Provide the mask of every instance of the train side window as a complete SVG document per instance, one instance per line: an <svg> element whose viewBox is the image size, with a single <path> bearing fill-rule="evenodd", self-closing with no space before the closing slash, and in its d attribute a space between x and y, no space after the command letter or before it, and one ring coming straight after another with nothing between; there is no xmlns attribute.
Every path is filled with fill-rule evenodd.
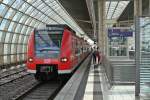
<svg viewBox="0 0 150 100"><path fill-rule="evenodd" d="M77 56L79 56L81 51L80 46L78 45L76 45L75 54Z"/></svg>
<svg viewBox="0 0 150 100"><path fill-rule="evenodd" d="M84 46L82 46L82 53L84 53Z"/></svg>
<svg viewBox="0 0 150 100"><path fill-rule="evenodd" d="M78 51L78 46L77 48L78 44L76 38L75 40L75 54L77 57Z"/></svg>
<svg viewBox="0 0 150 100"><path fill-rule="evenodd" d="M82 54L81 53L81 49L82 48L78 47L78 55Z"/></svg>
<svg viewBox="0 0 150 100"><path fill-rule="evenodd" d="M75 49L75 44L76 46L75 41L75 40L72 36L72 48Z"/></svg>
<svg viewBox="0 0 150 100"><path fill-rule="evenodd" d="M83 52L85 52L85 46L83 49Z"/></svg>

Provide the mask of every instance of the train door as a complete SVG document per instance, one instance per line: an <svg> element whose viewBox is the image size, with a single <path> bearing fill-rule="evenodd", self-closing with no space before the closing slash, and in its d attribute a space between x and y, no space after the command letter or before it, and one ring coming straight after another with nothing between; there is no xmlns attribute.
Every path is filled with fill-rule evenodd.
<svg viewBox="0 0 150 100"><path fill-rule="evenodd" d="M72 42L74 54L73 55L73 65L75 65L76 66L78 62L78 61L77 52L78 54L77 48L77 44L78 46L77 41L77 39L74 35L73 37L73 42Z"/></svg>

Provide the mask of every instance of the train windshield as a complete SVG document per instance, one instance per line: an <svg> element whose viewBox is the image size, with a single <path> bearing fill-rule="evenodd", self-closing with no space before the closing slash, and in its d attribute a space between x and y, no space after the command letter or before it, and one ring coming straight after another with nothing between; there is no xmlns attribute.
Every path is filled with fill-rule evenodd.
<svg viewBox="0 0 150 100"><path fill-rule="evenodd" d="M36 56L40 58L57 58L59 56L60 52L62 37L62 35L63 31L54 31L40 30L41 31L36 31L35 34L35 44L36 52Z"/></svg>

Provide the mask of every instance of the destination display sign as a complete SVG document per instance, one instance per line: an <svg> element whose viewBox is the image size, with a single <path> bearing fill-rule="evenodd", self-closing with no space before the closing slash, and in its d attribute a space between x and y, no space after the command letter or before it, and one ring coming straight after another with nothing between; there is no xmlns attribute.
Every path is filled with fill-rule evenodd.
<svg viewBox="0 0 150 100"><path fill-rule="evenodd" d="M62 27L47 27L48 30L64 30L64 28Z"/></svg>
<svg viewBox="0 0 150 100"><path fill-rule="evenodd" d="M116 28L112 28L108 29L108 37L132 37L133 35L133 31L130 29Z"/></svg>

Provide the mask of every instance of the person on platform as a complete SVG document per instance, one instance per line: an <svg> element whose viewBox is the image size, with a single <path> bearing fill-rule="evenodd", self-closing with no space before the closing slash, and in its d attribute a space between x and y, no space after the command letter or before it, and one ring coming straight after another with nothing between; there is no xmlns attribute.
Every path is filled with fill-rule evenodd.
<svg viewBox="0 0 150 100"><path fill-rule="evenodd" d="M97 48L96 55L97 60L97 64L101 64L102 58L101 52L100 52L99 48Z"/></svg>
<svg viewBox="0 0 150 100"><path fill-rule="evenodd" d="M93 49L93 55L92 53L93 59L93 64L96 64L96 57L97 59L96 54L97 53L95 49Z"/></svg>

